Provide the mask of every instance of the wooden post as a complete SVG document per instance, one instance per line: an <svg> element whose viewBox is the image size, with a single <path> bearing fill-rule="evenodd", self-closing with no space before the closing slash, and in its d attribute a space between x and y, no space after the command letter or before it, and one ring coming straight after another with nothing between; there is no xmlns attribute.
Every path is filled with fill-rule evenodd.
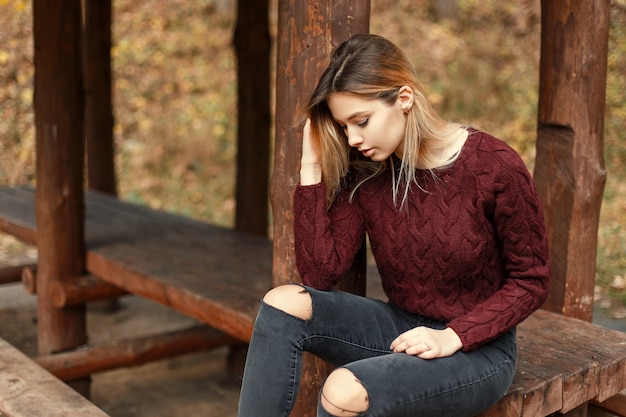
<svg viewBox="0 0 626 417"><path fill-rule="evenodd" d="M269 212L268 196L269 192L270 138L271 112L270 107L270 65L271 43L269 31L269 0L237 0L237 22L233 39L237 60L238 106L238 124L236 199L235 229L263 236L268 236ZM234 380L241 380L247 352L247 345L235 345L230 348L228 359L229 372Z"/></svg>
<svg viewBox="0 0 626 417"><path fill-rule="evenodd" d="M542 0L542 28L537 153L534 177L544 205L551 253L552 277L551 292L545 307L550 310L589 321L592 319L598 224L603 191L606 177L603 154L603 137L610 1Z"/></svg>
<svg viewBox="0 0 626 417"><path fill-rule="evenodd" d="M268 0L238 0L237 17L237 24L234 34L234 42L237 58L238 106L238 138L236 200L236 229L267 236L268 232L268 211L270 144L270 56L271 42L269 32Z"/></svg>
<svg viewBox="0 0 626 417"><path fill-rule="evenodd" d="M38 260L38 294L37 301L39 354L44 355L71 349L87 343L85 307L81 306L59 309L52 306L51 289L65 278L80 275L85 272L84 225L84 205L82 185L84 162L84 134L83 127L84 101L81 58L81 0L33 0L35 87L34 104L36 130L37 173L36 207ZM89 385L88 379L72 384L82 395L88 395Z"/></svg>
<svg viewBox="0 0 626 417"><path fill-rule="evenodd" d="M87 175L89 188L114 195L117 195L114 162L113 119L112 96L112 76L110 52L111 48L111 0L85 0L84 4L85 8L83 60L85 99L85 129L87 160Z"/></svg>
<svg viewBox="0 0 626 417"><path fill-rule="evenodd" d="M370 4L369 0L350 1L312 0L295 1L291 0L279 0L278 6L276 122L275 153L274 169L271 184L271 196L274 232L274 258L273 265L274 285L300 280L296 270L293 240L293 219L292 194L298 182L303 120L297 119L298 112L305 105L329 59L331 50L354 33L368 33ZM317 399L323 379L330 369L326 364L307 354L304 360L302 378L299 397L292 415L307 417L315 415ZM354 272L362 279L350 279L351 287L362 291L364 284L365 258L364 253L357 261Z"/></svg>

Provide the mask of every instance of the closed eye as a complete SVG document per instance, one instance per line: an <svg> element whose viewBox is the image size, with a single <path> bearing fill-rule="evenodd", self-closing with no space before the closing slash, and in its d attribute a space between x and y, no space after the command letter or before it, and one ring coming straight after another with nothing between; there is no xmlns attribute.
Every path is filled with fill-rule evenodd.
<svg viewBox="0 0 626 417"><path fill-rule="evenodd" d="M368 122L369 122L369 118L366 118L366 119L356 125L362 128L366 126L367 126ZM348 127L347 126L347 125L337 123L337 125L342 131L346 131Z"/></svg>

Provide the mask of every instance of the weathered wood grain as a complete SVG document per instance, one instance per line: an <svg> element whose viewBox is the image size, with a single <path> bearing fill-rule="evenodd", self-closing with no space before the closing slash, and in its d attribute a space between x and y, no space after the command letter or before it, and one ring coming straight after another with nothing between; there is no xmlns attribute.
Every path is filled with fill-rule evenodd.
<svg viewBox="0 0 626 417"><path fill-rule="evenodd" d="M106 417L109 416L84 397L55 377L5 341L0 339L0 397L0 412L7 417Z"/></svg>
<svg viewBox="0 0 626 417"><path fill-rule="evenodd" d="M544 208L551 252L552 283L551 292L545 305L549 309L566 315L592 321L597 238L600 209L606 176L603 153L605 94L607 67L610 0L586 1L563 0L559 1L542 1L541 23L542 27L538 116L537 154L534 171L534 177Z"/></svg>

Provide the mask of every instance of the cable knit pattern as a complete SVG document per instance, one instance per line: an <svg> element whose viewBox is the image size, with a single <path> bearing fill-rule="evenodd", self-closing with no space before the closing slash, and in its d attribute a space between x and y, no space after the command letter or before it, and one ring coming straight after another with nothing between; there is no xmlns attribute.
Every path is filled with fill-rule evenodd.
<svg viewBox="0 0 626 417"><path fill-rule="evenodd" d="M471 129L461 154L453 166L437 171L435 177L427 171L419 171L419 187L413 186L405 207L397 209L392 200L390 171L368 181L359 188L352 202L343 193L329 211L325 210L324 185L298 186L294 198L294 228L297 265L304 283L318 289L327 290L333 287L349 267L367 232L385 292L391 302L409 311L446 322L460 337L466 352L497 337L516 325L541 306L548 294L550 278L548 247L542 209L530 174L518 154L505 143L485 133Z"/></svg>

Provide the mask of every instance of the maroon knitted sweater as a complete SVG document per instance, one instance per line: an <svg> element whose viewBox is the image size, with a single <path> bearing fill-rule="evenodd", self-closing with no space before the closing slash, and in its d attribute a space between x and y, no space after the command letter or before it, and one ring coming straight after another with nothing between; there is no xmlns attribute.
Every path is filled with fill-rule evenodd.
<svg viewBox="0 0 626 417"><path fill-rule="evenodd" d="M418 171L419 187L413 185L404 207L399 210L392 200L391 169L359 186L351 202L348 196L349 190L341 194L329 211L325 208L325 185L297 186L294 199L296 261L301 277L305 284L321 290L331 289L349 267L367 232L385 292L391 302L408 311L445 322L460 336L464 351L469 351L499 336L519 323L542 305L548 293L550 274L547 240L542 210L531 176L518 154L503 142L485 133L472 130L459 157L450 167L436 171L434 176L428 171Z"/></svg>

